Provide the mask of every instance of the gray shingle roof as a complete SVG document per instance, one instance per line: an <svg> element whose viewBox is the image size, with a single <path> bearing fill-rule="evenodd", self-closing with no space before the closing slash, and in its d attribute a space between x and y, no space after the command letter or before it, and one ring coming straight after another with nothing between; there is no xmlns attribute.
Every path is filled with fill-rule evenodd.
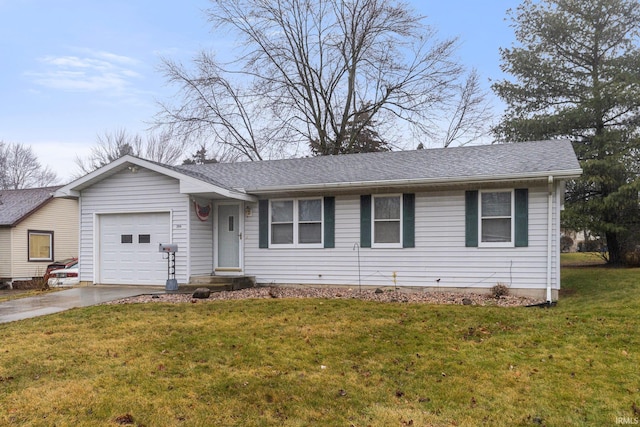
<svg viewBox="0 0 640 427"><path fill-rule="evenodd" d="M188 175L231 189L241 188L250 193L266 189L369 182L384 181L420 180L431 181L463 180L493 176L505 176L530 177L572 171L579 171L580 167L570 141L551 140L543 141L436 149L315 157L254 162L220 163L201 165L181 165L172 168Z"/></svg>
<svg viewBox="0 0 640 427"><path fill-rule="evenodd" d="M10 190L0 190L0 226L12 226L38 208L52 197L52 193L62 187L57 186L49 187L28 189Z"/></svg>

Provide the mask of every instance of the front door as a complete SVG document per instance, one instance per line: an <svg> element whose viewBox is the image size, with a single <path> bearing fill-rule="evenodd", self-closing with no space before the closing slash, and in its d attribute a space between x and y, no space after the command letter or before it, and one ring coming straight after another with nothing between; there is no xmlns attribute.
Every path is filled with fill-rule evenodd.
<svg viewBox="0 0 640 427"><path fill-rule="evenodd" d="M240 213L240 204L219 204L217 210L217 265L216 270L223 271L240 271L241 267L240 262L240 251L241 247L240 242L242 238L242 233Z"/></svg>

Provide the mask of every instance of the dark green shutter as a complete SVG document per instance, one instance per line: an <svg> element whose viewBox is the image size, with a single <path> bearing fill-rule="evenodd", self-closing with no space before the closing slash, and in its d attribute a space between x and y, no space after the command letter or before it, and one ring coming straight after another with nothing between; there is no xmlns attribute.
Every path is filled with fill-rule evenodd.
<svg viewBox="0 0 640 427"><path fill-rule="evenodd" d="M324 197L324 248L335 248L335 197Z"/></svg>
<svg viewBox="0 0 640 427"><path fill-rule="evenodd" d="M478 191L466 191L465 196L465 233L466 247L478 247Z"/></svg>
<svg viewBox="0 0 640 427"><path fill-rule="evenodd" d="M259 203L259 248L268 248L269 246L269 200L260 200Z"/></svg>
<svg viewBox="0 0 640 427"><path fill-rule="evenodd" d="M515 189L515 247L528 247L528 189Z"/></svg>
<svg viewBox="0 0 640 427"><path fill-rule="evenodd" d="M403 248L411 248L415 247L415 194L403 194Z"/></svg>
<svg viewBox="0 0 640 427"><path fill-rule="evenodd" d="M371 195L362 195L360 202L360 247L367 248L371 248Z"/></svg>

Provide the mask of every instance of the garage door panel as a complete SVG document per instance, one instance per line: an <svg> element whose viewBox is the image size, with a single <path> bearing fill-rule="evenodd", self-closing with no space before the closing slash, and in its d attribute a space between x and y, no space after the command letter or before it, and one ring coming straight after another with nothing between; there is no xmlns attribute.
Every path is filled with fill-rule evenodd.
<svg viewBox="0 0 640 427"><path fill-rule="evenodd" d="M106 284L139 284L164 285L166 278L167 262L158 251L158 244L170 242L170 213L105 214L100 216L100 282Z"/></svg>

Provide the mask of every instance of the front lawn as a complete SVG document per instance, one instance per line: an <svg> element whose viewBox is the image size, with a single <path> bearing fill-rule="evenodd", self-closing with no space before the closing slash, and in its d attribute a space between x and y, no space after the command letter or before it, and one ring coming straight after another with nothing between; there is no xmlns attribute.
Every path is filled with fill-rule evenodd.
<svg viewBox="0 0 640 427"><path fill-rule="evenodd" d="M563 270L563 296L556 308L511 308L366 302L357 300L288 299L225 301L191 304L148 304L97 306L29 320L0 325L0 425L64 426L68 425L211 426L343 426L610 425L640 418L640 320L640 270L587 267Z"/></svg>

